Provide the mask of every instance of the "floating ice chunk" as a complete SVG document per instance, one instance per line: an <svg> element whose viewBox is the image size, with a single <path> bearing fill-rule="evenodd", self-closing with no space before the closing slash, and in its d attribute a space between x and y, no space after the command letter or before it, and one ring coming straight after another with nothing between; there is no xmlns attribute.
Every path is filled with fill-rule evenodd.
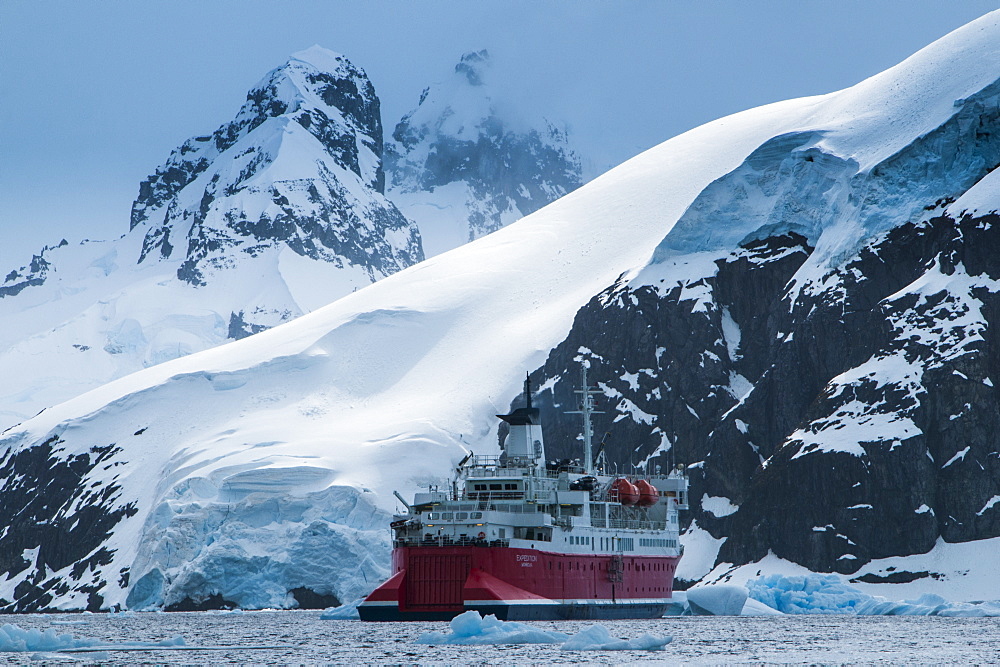
<svg viewBox="0 0 1000 667"><path fill-rule="evenodd" d="M742 586L729 584L712 584L714 585L695 586L687 591L687 600L693 614L700 615L737 616L741 614L748 597L748 590Z"/></svg>
<svg viewBox="0 0 1000 667"><path fill-rule="evenodd" d="M451 632L428 632L421 635L414 643L435 645L446 644L515 644L538 643L561 643L569 639L569 635L553 631L544 631L522 623L501 621L491 614L484 618L477 611L471 610L455 617L450 623Z"/></svg>
<svg viewBox="0 0 1000 667"><path fill-rule="evenodd" d="M594 625L582 630L568 639L561 648L565 650L662 650L664 646L672 641L672 636L658 637L646 634L631 640L625 640L612 637L607 628L601 625Z"/></svg>
<svg viewBox="0 0 1000 667"><path fill-rule="evenodd" d="M344 604L340 606L327 609L319 616L323 620L360 620L360 616L358 611L358 607L365 598L360 598L352 602Z"/></svg>
<svg viewBox="0 0 1000 667"><path fill-rule="evenodd" d="M180 636L158 642L133 642L114 644L88 638L77 638L70 634L59 634L53 629L40 630L36 629L24 629L17 625L6 624L0 627L0 652L47 652L93 648L119 648L172 647L185 645L184 639Z"/></svg>
<svg viewBox="0 0 1000 667"><path fill-rule="evenodd" d="M748 598L741 612L741 616L758 616L783 615L783 612L776 610L757 600L750 598Z"/></svg>
<svg viewBox="0 0 1000 667"><path fill-rule="evenodd" d="M75 638L69 634L57 634L55 630L49 629L42 631L35 629L24 629L16 625L6 624L0 627L0 652L52 651L69 648L76 648L90 646L94 644L93 640Z"/></svg>
<svg viewBox="0 0 1000 667"><path fill-rule="evenodd" d="M414 643L435 645L446 644L457 644L468 645L493 644L562 643L563 650L659 650L671 641L672 637L657 637L647 634L632 640L624 640L612 637L607 629L600 625L591 626L572 636L556 631L545 631L523 623L499 621L494 615L481 616L477 611L472 610L455 617L450 623L451 632L428 632L421 635Z"/></svg>

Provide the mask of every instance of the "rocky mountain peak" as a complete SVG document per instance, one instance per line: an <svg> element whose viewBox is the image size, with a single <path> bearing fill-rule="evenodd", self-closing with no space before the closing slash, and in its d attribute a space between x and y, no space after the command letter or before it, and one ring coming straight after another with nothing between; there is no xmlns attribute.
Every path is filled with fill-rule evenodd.
<svg viewBox="0 0 1000 667"><path fill-rule="evenodd" d="M132 211L131 229L143 227L144 238L139 263L152 259L181 259L177 277L194 285L204 285L206 274L238 265L235 256L241 253L257 256L269 248L284 247L309 258L358 267L373 281L423 259L418 232L383 195L385 180L382 165L383 142L379 100L366 73L343 56L315 46L295 54L255 85L235 118L209 135L193 137L172 152L167 161L142 183Z"/></svg>
<svg viewBox="0 0 1000 667"><path fill-rule="evenodd" d="M566 129L517 105L510 94L498 92L490 80L490 54L484 50L464 54L448 78L424 90L417 105L397 123L386 156L390 196L420 227L427 255L437 254L496 230L536 210L582 185L581 161L570 147Z"/></svg>
<svg viewBox="0 0 1000 667"><path fill-rule="evenodd" d="M479 86L483 85L484 70L489 66L490 58L488 51L484 49L479 51L466 53L461 57L460 61L455 67L455 72L464 75L469 84L473 86Z"/></svg>

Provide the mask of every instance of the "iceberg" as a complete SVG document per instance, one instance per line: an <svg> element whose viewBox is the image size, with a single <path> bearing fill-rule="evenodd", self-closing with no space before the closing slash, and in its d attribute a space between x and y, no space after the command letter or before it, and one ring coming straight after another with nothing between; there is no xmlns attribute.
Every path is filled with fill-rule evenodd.
<svg viewBox="0 0 1000 667"><path fill-rule="evenodd" d="M712 585L695 586L687 591L687 600L691 613L699 615L736 616L741 615L748 598L748 590L742 586L730 584L710 584Z"/></svg>
<svg viewBox="0 0 1000 667"><path fill-rule="evenodd" d="M178 647L186 645L182 636L178 636L158 642L139 642L111 643L89 638L79 638L67 633L59 634L53 629L40 630L36 629L24 629L17 625L5 624L0 627L0 652L50 652L83 649L143 648L154 647Z"/></svg>
<svg viewBox="0 0 1000 667"><path fill-rule="evenodd" d="M740 615L745 616L760 616L783 615L783 612L777 610L757 600L748 597Z"/></svg>
<svg viewBox="0 0 1000 667"><path fill-rule="evenodd" d="M952 602L938 595L926 594L915 600L892 601L882 597L870 595L844 583L837 575L784 576L775 574L750 581L747 586L751 599L784 613L793 614L910 615L969 617L1000 616L1000 601Z"/></svg>
<svg viewBox="0 0 1000 667"><path fill-rule="evenodd" d="M551 644L562 643L562 650L661 650L673 637L658 637L647 634L632 640L625 640L612 637L605 626L593 625L572 636L562 632L541 630L525 623L500 621L492 614L483 617L474 609L454 617L450 623L451 632L426 632L419 637L414 643L434 645L450 644L469 645L502 644Z"/></svg>
<svg viewBox="0 0 1000 667"><path fill-rule="evenodd" d="M631 640L625 640L612 637L606 627L599 625L594 625L582 630L568 639L562 646L562 650L592 650L596 651L603 650L662 650L664 646L672 641L672 636L659 637L647 634Z"/></svg>
<svg viewBox="0 0 1000 667"><path fill-rule="evenodd" d="M365 598L359 598L351 602L324 610L320 617L321 620L360 620L360 616L358 611L358 607Z"/></svg>
<svg viewBox="0 0 1000 667"><path fill-rule="evenodd" d="M55 651L70 648L79 648L91 646L97 642L85 639L78 639L67 633L59 634L54 630L48 629L43 631L35 629L24 629L16 625L6 624L0 627L0 652Z"/></svg>
<svg viewBox="0 0 1000 667"><path fill-rule="evenodd" d="M418 637L415 643L432 645L449 644L496 644L561 643L569 639L569 635L553 631L544 631L523 623L499 621L492 613L483 618L476 610L471 610L459 615L450 621L451 632L427 632Z"/></svg>

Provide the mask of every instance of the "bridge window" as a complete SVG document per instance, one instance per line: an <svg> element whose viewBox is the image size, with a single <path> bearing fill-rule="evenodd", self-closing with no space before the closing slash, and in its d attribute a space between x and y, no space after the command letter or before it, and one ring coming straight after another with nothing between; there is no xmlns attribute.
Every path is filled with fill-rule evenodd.
<svg viewBox="0 0 1000 667"><path fill-rule="evenodd" d="M502 490L502 485L498 483L490 483L489 486L490 490Z"/></svg>
<svg viewBox="0 0 1000 667"><path fill-rule="evenodd" d="M455 516L456 520L460 521L468 519L468 515L469 516L467 512L458 512Z"/></svg>

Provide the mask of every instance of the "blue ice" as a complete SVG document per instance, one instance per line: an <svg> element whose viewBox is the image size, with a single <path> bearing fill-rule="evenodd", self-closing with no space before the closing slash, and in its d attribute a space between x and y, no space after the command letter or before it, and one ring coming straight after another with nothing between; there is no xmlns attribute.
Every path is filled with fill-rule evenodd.
<svg viewBox="0 0 1000 667"><path fill-rule="evenodd" d="M543 630L524 623L499 621L494 615L482 616L473 609L455 617L450 623L451 632L426 632L415 641L419 644L459 644L463 645L490 644L561 643L564 650L659 650L671 641L672 637L657 637L647 634L632 640L623 640L611 636L607 628L600 625L590 626L571 636L561 632Z"/></svg>
<svg viewBox="0 0 1000 667"><path fill-rule="evenodd" d="M951 602L938 595L927 594L915 600L893 601L867 594L845 583L836 575L785 576L779 575L769 575L747 583L749 597L781 612L792 614L912 615L960 616L971 617L1000 616L1000 601L973 602L967 603Z"/></svg>
<svg viewBox="0 0 1000 667"><path fill-rule="evenodd" d="M459 615L450 621L450 632L428 632L421 635L415 642L419 644L515 644L538 643L561 643L569 639L569 635L553 631L544 631L523 623L499 621L492 613L484 618L477 611L471 610Z"/></svg>

